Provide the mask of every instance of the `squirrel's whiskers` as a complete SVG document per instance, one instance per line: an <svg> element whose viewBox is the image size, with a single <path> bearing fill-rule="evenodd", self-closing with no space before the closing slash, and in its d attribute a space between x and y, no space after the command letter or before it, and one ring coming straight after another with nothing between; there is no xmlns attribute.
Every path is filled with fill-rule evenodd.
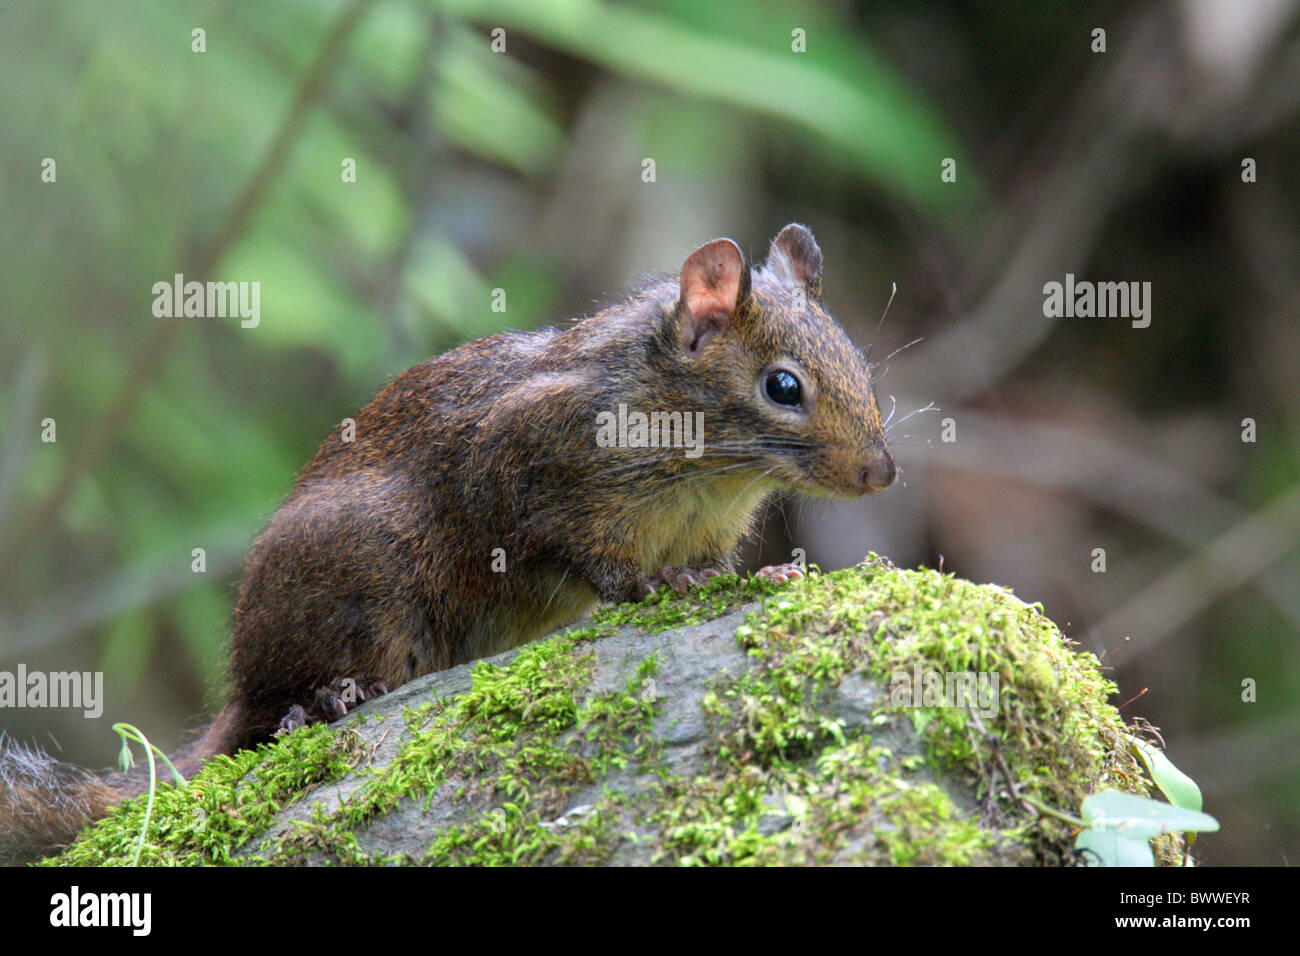
<svg viewBox="0 0 1300 956"><path fill-rule="evenodd" d="M886 489L898 475L877 407L871 365L821 302L822 253L808 228L792 223L775 236L763 267L753 269L730 238L705 243L686 259L678 276L655 279L626 300L563 328L493 335L423 361L400 375L353 417L348 441L338 427L327 437L251 549L234 611L227 704L201 737L173 760L186 776L213 756L253 746L306 723L339 718L360 699L388 691L416 677L509 649L572 622L598 602L640 601L660 580L680 588L731 566L773 492L851 498ZM100 779L33 749L0 744L0 864L29 859L71 839L82 825L147 784L141 774ZM677 447L651 447L644 432L629 427L627 410L678 411ZM784 566L758 572L779 581L793 573Z"/></svg>

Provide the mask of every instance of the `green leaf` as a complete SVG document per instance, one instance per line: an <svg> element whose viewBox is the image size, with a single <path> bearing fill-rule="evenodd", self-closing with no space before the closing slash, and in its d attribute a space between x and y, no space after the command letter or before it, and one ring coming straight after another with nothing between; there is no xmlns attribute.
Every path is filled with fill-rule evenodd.
<svg viewBox="0 0 1300 956"><path fill-rule="evenodd" d="M1219 830L1219 824L1213 817L1200 812L1117 791L1107 790L1088 797L1083 802L1082 817L1090 826L1112 830L1123 836L1146 839L1169 832L1213 832Z"/></svg>
<svg viewBox="0 0 1300 956"><path fill-rule="evenodd" d="M1075 850L1091 851L1084 859L1088 866L1109 866L1154 867L1154 856L1146 840L1123 836L1110 829L1087 829L1079 834L1075 844Z"/></svg>
<svg viewBox="0 0 1300 956"><path fill-rule="evenodd" d="M679 95L747 110L816 134L821 149L828 145L852 158L854 165L894 195L901 195L946 226L957 225L984 206L986 193L956 134L941 121L939 112L912 90L861 36L848 49L836 39L850 28L830 18L814 31L837 55L831 63L820 57L791 55L788 33L749 38L714 16L705 23L632 5L569 0L540 4L526 0L444 0L438 5L449 14L491 27L502 26L525 33L541 43L625 77L670 90ZM943 157L954 157L965 172L959 183L940 184L937 161Z"/></svg>
<svg viewBox="0 0 1300 956"><path fill-rule="evenodd" d="M475 154L507 163L526 175L544 174L554 166L563 151L565 134L545 93L545 88L539 77L510 59L491 53L479 33L457 28L450 31L438 56L438 82L433 91L430 104L434 128Z"/></svg>
<svg viewBox="0 0 1300 956"><path fill-rule="evenodd" d="M1201 792L1195 782L1175 766L1167 757L1164 752L1139 739L1130 737L1129 742L1134 751L1144 762L1155 783L1173 805L1190 810L1201 811L1203 805Z"/></svg>

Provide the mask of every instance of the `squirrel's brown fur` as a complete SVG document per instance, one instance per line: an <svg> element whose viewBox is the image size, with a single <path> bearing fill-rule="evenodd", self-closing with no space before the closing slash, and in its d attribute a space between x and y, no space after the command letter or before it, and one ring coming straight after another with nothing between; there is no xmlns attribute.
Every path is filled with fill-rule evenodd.
<svg viewBox="0 0 1300 956"><path fill-rule="evenodd" d="M563 329L494 335L424 361L401 375L355 416L355 440L346 442L342 425L327 438L250 552L234 617L228 706L197 747L200 758L265 741L280 727L334 716L348 708L332 687L347 678L364 694L519 645L576 619L598 601L637 600L649 592L657 572L683 566L729 568L736 548L771 491L851 497L887 487L895 473L876 406L868 363L820 302L821 253L807 228L791 224L774 240L765 268L752 272L731 240L714 240L688 258L680 276L653 282L625 301ZM703 454L689 458L680 447L599 447L596 416L622 406L643 412L703 413ZM115 798L107 784L76 771L49 771L73 796L42 838L47 846L64 842ZM781 405L764 392L774 365L799 380L801 407ZM55 803L52 784L25 804ZM0 800L0 833L15 810Z"/></svg>

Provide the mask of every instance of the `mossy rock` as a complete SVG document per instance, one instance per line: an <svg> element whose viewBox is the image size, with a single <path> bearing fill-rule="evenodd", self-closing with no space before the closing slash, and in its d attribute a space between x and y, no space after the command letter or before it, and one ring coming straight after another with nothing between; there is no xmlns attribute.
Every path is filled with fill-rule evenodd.
<svg viewBox="0 0 1300 956"><path fill-rule="evenodd" d="M873 556L854 568L778 586L727 576L683 597L663 590L643 603L601 610L591 622L504 655L416 680L335 725L304 728L264 748L213 761L187 786L159 788L141 864L928 864L1059 865L1073 862L1073 827L1012 797L1007 775L1030 801L1076 815L1085 796L1106 788L1148 796L1152 789L1127 743L1129 731L1107 697L1115 691L1092 654L1078 653L1044 614L996 586L979 586L932 571L902 571ZM125 804L48 865L127 864L135 851L146 805L143 797ZM926 698L927 675L983 674L985 700ZM1153 841L1157 863L1178 864L1185 850L1177 834Z"/></svg>

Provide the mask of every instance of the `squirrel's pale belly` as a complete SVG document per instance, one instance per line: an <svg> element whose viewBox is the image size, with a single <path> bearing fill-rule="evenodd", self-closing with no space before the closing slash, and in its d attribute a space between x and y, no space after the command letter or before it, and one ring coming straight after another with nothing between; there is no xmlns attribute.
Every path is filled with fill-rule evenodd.
<svg viewBox="0 0 1300 956"><path fill-rule="evenodd" d="M761 504L775 488L767 478L747 476L714 481L683 490L658 502L659 508L649 508L628 548L637 555L637 562L646 575L655 575L663 566L705 565L729 556L738 540L750 531ZM588 582L571 573L552 575L550 581L541 580L530 606L516 607L514 613L486 623L468 637L465 660L489 656L520 646L576 621L596 607L596 594Z"/></svg>
<svg viewBox="0 0 1300 956"><path fill-rule="evenodd" d="M753 271L735 241L718 238L695 249L676 276L655 279L627 299L560 330L489 336L418 364L400 375L323 443L251 550L233 620L229 700L214 724L179 763L193 769L212 756L270 740L280 730L336 718L352 708L337 687L349 678L370 697L421 675L518 646L580 619L598 600L634 600L660 575L661 568L729 568L740 539L753 528L764 499L775 490L852 497L885 489L897 475L874 398L871 367L821 302L821 252L808 229L792 222L773 240L765 266ZM0 778L26 780L17 801L0 799L0 861L19 860L70 841L85 822L133 791L0 741ZM599 414L624 402L630 407L691 410L710 419L709 438L696 457L671 458L664 444L593 456ZM490 569L485 548L506 545L510 569Z"/></svg>
<svg viewBox="0 0 1300 956"><path fill-rule="evenodd" d="M752 529L759 508L775 486L765 477L743 476L716 480L685 487L659 511L647 514L639 538L643 543L638 549L640 567L649 575L665 566L706 564L730 555L737 542Z"/></svg>

